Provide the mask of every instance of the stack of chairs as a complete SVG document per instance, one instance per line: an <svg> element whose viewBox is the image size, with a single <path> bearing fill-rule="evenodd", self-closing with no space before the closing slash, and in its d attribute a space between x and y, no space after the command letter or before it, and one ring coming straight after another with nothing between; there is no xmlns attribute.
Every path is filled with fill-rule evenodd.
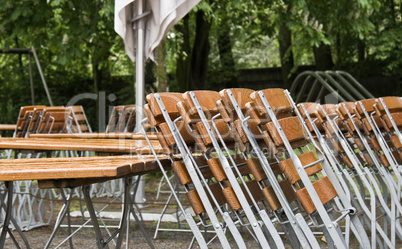
<svg viewBox="0 0 402 249"><path fill-rule="evenodd" d="M110 114L107 126L105 132L107 133L130 132L134 132L135 128L136 106L134 105L117 105L119 106L114 106ZM105 196L112 197L119 197L123 195L124 183L123 179L116 179L112 180L95 185L99 185L96 194L97 197L101 197Z"/></svg>
<svg viewBox="0 0 402 249"><path fill-rule="evenodd" d="M339 179L352 202L359 212L365 226L371 236L371 247L386 247L395 248L397 235L401 240L401 224L400 220L401 210L401 198L400 171L393 155L399 154L391 141L392 134L386 132L384 119L376 109L379 99L368 99L359 101L335 104L320 105L316 103L299 103L298 107L302 116L309 127L309 132L319 143L330 162L333 170L341 177Z"/></svg>
<svg viewBox="0 0 402 249"><path fill-rule="evenodd" d="M135 105L121 105L117 106L114 106L110 115L107 127L106 128L106 132L134 132L135 127L136 107Z"/></svg>
<svg viewBox="0 0 402 249"><path fill-rule="evenodd" d="M215 237L224 248L237 247L244 248L245 230L261 248L284 248L289 245L295 248L320 248L316 234L324 235L329 248L348 248L351 236L364 248L370 248L372 242L366 232L367 218L362 216L362 206L354 198L360 193L355 193L350 190L348 180L340 173L345 172L345 167L353 167L354 159L351 165L345 166L344 162L339 160L346 156L353 160L355 155L341 155L328 158L327 151L333 152L333 146L341 143L336 139L328 140L322 132L323 123L317 130L318 122L310 117L321 115L316 111L310 115L296 106L288 92L283 89L269 89L258 91L247 89L225 89L219 92L209 91L192 91L184 93L155 93L147 96L148 103L144 108L146 120L157 133L160 142L166 154L171 155L172 169L180 184L186 191L187 200L181 199L175 192L176 188L172 182L167 182L194 236L200 247L206 247ZM162 172L167 180L167 170L159 163ZM377 233L382 228L371 223ZM188 203L192 208L193 215L185 207ZM388 214L388 210L381 206L382 214ZM175 159L174 154L181 154L181 160ZM379 242L379 237L374 236L375 243ZM211 233L216 235L211 238Z"/></svg>

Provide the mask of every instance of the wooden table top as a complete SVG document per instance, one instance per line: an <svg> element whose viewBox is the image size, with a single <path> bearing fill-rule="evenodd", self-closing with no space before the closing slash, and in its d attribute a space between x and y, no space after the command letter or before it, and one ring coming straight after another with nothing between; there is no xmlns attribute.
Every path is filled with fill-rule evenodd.
<svg viewBox="0 0 402 249"><path fill-rule="evenodd" d="M94 179L105 180L105 178L118 178L133 175L140 175L152 172L159 171L159 168L154 157L150 155L130 155L126 156L87 157L51 158L40 158L18 159L6 159L0 160L0 181L33 180L47 180L90 179ZM170 161L166 155L160 155L159 158L164 166L168 167ZM84 183L88 184L91 181L85 180Z"/></svg>
<svg viewBox="0 0 402 249"><path fill-rule="evenodd" d="M72 151L92 151L105 153L128 154L150 154L151 150L146 140L122 139L95 139L73 138L16 138L0 137L0 149L28 150L47 151L71 150ZM157 140L152 140L151 142L157 153L164 153L162 148Z"/></svg>
<svg viewBox="0 0 402 249"><path fill-rule="evenodd" d="M0 124L0 130L15 130L16 126L15 124Z"/></svg>
<svg viewBox="0 0 402 249"><path fill-rule="evenodd" d="M102 132L104 133L61 133L39 134L29 134L30 139L31 138L86 138L107 139L132 139L145 140L145 137L143 133L139 133L119 132L112 132L108 133ZM157 135L153 132L149 132L151 133L147 133L148 138L151 140L157 140Z"/></svg>

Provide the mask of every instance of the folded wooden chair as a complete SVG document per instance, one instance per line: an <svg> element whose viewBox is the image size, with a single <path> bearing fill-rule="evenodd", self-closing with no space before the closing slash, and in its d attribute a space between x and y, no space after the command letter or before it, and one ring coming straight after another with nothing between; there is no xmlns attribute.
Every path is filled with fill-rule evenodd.
<svg viewBox="0 0 402 249"><path fill-rule="evenodd" d="M45 106L41 107L36 107L32 112L32 117L29 123L27 133L24 137L28 137L30 133L31 134L38 133L38 128L40 121L43 117L43 112L46 107Z"/></svg>
<svg viewBox="0 0 402 249"><path fill-rule="evenodd" d="M367 225L371 232L371 245L375 247L376 243L381 246L383 242L392 247L392 243L376 218L382 217L377 215L378 212L376 202L380 203L377 195L366 174L364 166L364 157L356 153L355 152L352 146L356 141L356 136L355 138L349 134L350 127L342 122L338 116L337 111L337 105L320 105L317 112L324 127L325 127L326 135L332 137L335 142L340 146L333 150L333 153L340 153L342 158L348 158L342 161L348 166L343 168L345 176L353 190L354 196L358 201L361 210L363 210L369 221ZM369 205L366 204L367 193L368 193ZM376 235L380 233L380 238ZM349 102L348 105L352 105Z"/></svg>
<svg viewBox="0 0 402 249"><path fill-rule="evenodd" d="M224 210L222 201L226 202L219 185L212 182L208 183L206 179L210 179L212 174L208 167L206 162L197 162L188 149L184 144L194 146L196 142L191 132L186 129L182 122L174 122L180 115L176 107L177 103L183 100L182 95L178 93L155 93L147 96L148 105L145 106L144 111L150 124L157 132L158 138L166 153L171 156L173 170L179 181L184 187L187 198L195 214L199 217L198 222L185 210L175 192L175 190L163 168L161 170L180 208L185 215L187 221L200 247L206 247L207 243L200 231L198 226L212 227L221 243L224 248L230 248L229 242L225 234L226 227L229 229L238 247L244 248L245 244L233 222L229 213ZM171 155L178 152L182 155L182 160L177 160ZM222 218L218 218L217 213Z"/></svg>
<svg viewBox="0 0 402 249"><path fill-rule="evenodd" d="M268 178L269 172L262 166L262 162L256 156L252 154L252 145L242 127L240 117L246 115L249 110L246 105L251 101L250 94L255 90L247 89L225 89L219 92L223 100L216 103L221 116L232 132L237 145L233 153L240 155L246 163L249 170L242 172L247 173L248 180L253 179L258 184L249 192L260 192L255 189L262 191L264 199L254 201L261 202L262 200L268 204L269 208L267 210L266 205L262 205L270 215L274 221L278 222L293 248L299 248L302 243L308 244L307 240L303 233L302 229L298 226L293 212L293 208L289 206L296 198L292 191L290 183L285 179L281 179L280 175L283 173L278 165L278 163L272 155L272 141L266 131L260 131L256 125L260 121L254 120L247 120L253 137L259 145L258 149L262 151L270 151L265 159L270 163L266 166L272 169L271 181ZM278 188L280 195L286 198L280 201L277 196L271 183L273 180L276 185L276 179L278 179ZM314 238L312 231L308 227L305 223L305 233L310 233L310 237ZM225 150L230 159L230 154L225 145ZM221 144L226 145L222 138L220 139ZM287 217L287 215L291 216L292 223ZM281 205L285 202L284 207ZM236 112L239 111L239 116ZM251 115L256 117L256 114Z"/></svg>
<svg viewBox="0 0 402 249"><path fill-rule="evenodd" d="M83 133L87 132L91 133L92 131L91 127L88 121L83 108L82 106L68 106L71 110L71 116L68 124L67 129L69 133Z"/></svg>
<svg viewBox="0 0 402 249"><path fill-rule="evenodd" d="M108 124L106 128L106 132L118 132L117 127L118 129L118 123L121 115L123 114L125 106L123 105L119 105L121 106L114 106L109 118Z"/></svg>
<svg viewBox="0 0 402 249"><path fill-rule="evenodd" d="M345 217L349 217L352 221L353 231L359 242L363 245L367 245L367 237L359 220L355 215L356 210L351 204L322 152L317 148L312 151L308 135L308 128L304 126L303 120L300 115L294 116L293 112L297 113L297 109L288 92L281 89L268 89L266 90L254 92L251 96L259 114L269 117L269 122L259 124L264 127L268 132L279 152L278 157L281 161L279 164L284 170L284 174L291 184L299 201L315 226L321 227L328 240L330 245L337 241L337 247L348 247L338 222Z"/></svg>
<svg viewBox="0 0 402 249"><path fill-rule="evenodd" d="M128 106L124 106L124 109L119 118L117 124L117 132L133 132L135 127L135 123L136 109L135 105L126 105Z"/></svg>
<svg viewBox="0 0 402 249"><path fill-rule="evenodd" d="M26 137L29 130L28 126L31 121L33 114L35 110L39 110L45 108L45 106L41 106L39 105L37 106L21 106L19 114L17 120L15 132L14 131L13 137Z"/></svg>
<svg viewBox="0 0 402 249"><path fill-rule="evenodd" d="M69 121L72 117L72 110L66 107L59 106L57 107L46 107L43 112L42 117L43 118L39 121L37 133L66 133L67 131L67 126Z"/></svg>
<svg viewBox="0 0 402 249"><path fill-rule="evenodd" d="M269 218L265 210L260 208L257 202L262 201L263 195L255 180L245 178L251 174L244 157L224 155L237 150L236 136L232 132L224 121L220 116L216 102L221 100L219 93L212 91L193 91L183 94L184 101L178 104L178 108L184 121L189 128L199 136L200 144L205 147L202 151L212 172L214 173L215 179L219 183L226 198L231 208L241 222L243 215L246 220L240 224L262 224L262 227L251 225L255 236L261 246L265 248L269 244L273 247L284 248L283 243L272 222Z"/></svg>
<svg viewBox="0 0 402 249"><path fill-rule="evenodd" d="M239 105L238 101L230 88L222 93L225 101L230 108L226 109L235 112L238 119L234 121L234 125L245 147L252 146L248 152L250 158L249 162L254 162L249 164L250 169L255 167L251 164L255 164L259 173L255 172L255 176L264 172L269 180L264 182L265 188L263 192L269 204L273 211L278 213L281 217L278 221L286 224L283 218L283 213L286 215L292 227L291 232L294 233L300 243L300 247L295 239L291 239L293 247L314 248L319 247L318 243L313 233L304 219L301 213L294 213L300 206L295 200L296 198L293 190L288 181L282 177L282 172L274 155L278 153L267 131L262 129L260 125L268 119L267 115L260 115L255 105L251 102ZM245 110L242 110L244 105ZM288 237L293 238L293 235Z"/></svg>

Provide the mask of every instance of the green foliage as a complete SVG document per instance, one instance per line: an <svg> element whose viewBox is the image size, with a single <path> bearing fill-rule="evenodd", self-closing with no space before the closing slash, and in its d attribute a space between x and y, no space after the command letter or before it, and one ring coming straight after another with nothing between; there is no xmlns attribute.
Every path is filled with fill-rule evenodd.
<svg viewBox="0 0 402 249"><path fill-rule="evenodd" d="M0 49L35 47L53 100L55 105L65 105L71 98L81 93L94 93L93 72L94 65L100 70L101 80L96 88L100 91L104 91L106 95L113 94L117 97L114 102L106 103L112 105L134 103L133 77L112 79L111 75L117 76L133 74L133 66L125 54L122 41L116 34L114 30L114 1L69 1L65 0L49 1L17 1L3 0L3 6L0 10ZM5 104L0 105L1 123L15 123L20 106L31 104L29 85L28 62L26 55L0 54L0 101ZM35 63L33 63L33 74L36 99L36 104L48 104ZM96 124L96 102L92 99L80 101L76 104L83 104L93 124Z"/></svg>
<svg viewBox="0 0 402 249"><path fill-rule="evenodd" d="M280 66L278 33L280 27L285 27L291 31L291 45L286 52L287 58L293 55L294 66L314 64L313 48L325 44L330 46L333 60L336 68L346 68L361 76L376 73L390 75L402 75L402 5L401 0L360 0L356 1L340 0L334 1L297 0L277 1L256 0L250 1L230 0L214 1L200 1L188 17L188 29L193 33L185 34L181 28L183 20L170 32L165 40L166 50L165 67L169 77L169 91L179 91L176 72L178 58L189 58L190 54L185 46L194 44L196 25L195 13L201 9L205 20L212 23L212 27L208 30L209 40L209 82L226 82L232 79L238 69L248 68ZM87 1L69 0L53 0L49 1L29 0L3 0L0 10L0 49L35 47L47 82L55 104L62 105L79 93L102 91L108 96L113 93L117 99L107 103L113 105L134 103L133 81L134 65L125 54L122 39L114 32L114 1L91 0ZM20 105L30 105L30 98L27 55L0 55L0 123L14 123ZM35 63L33 72L36 100L36 104L48 104ZM88 100L85 107L89 116L96 116L95 101ZM222 38L228 38L229 55L222 52ZM226 37L222 37L223 31L228 31ZM232 57L234 65L229 62Z"/></svg>

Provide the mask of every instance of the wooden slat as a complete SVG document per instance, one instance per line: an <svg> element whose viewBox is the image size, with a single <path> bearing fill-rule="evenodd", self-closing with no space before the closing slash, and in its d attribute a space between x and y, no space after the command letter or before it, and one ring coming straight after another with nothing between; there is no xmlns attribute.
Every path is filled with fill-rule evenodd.
<svg viewBox="0 0 402 249"><path fill-rule="evenodd" d="M29 134L29 138L87 138L108 139L129 138L139 140L144 140L145 138L144 134L140 133L120 132L108 132L104 133L62 133L40 134ZM151 132L146 134L150 140L157 140L155 133Z"/></svg>
<svg viewBox="0 0 402 249"><path fill-rule="evenodd" d="M16 125L14 124L0 124L0 130L14 130L16 129Z"/></svg>
<svg viewBox="0 0 402 249"><path fill-rule="evenodd" d="M211 117L207 117L208 119L212 118L212 115L219 113L217 107L216 102L217 100L221 100L221 98L218 92L214 91L202 90L198 90L200 91L193 91L202 109L202 111L207 112L211 114ZM191 99L189 93L191 92L187 92L183 94L183 96L184 100L189 112L190 116L195 114L198 112L197 111Z"/></svg>
<svg viewBox="0 0 402 249"><path fill-rule="evenodd" d="M287 118L279 119L278 121L286 137L289 141L291 143L301 139L305 139L305 135L306 135L302 127L302 125L298 117L289 117ZM271 122L266 124L268 131L276 146L280 146L284 143L283 142L273 122Z"/></svg>
<svg viewBox="0 0 402 249"><path fill-rule="evenodd" d="M312 183L322 203L324 204L331 200L332 199L337 196L337 193L335 189L332 184L326 176ZM299 190L295 193L300 202L307 213L310 214L316 210L315 206L309 194L305 188Z"/></svg>
<svg viewBox="0 0 402 249"><path fill-rule="evenodd" d="M231 89L226 89L222 90L219 92L222 98L223 103L228 110L234 111L234 108L230 101L228 96L227 93L228 90L232 90L231 91L240 109L244 112L246 108L245 104L252 101L251 97L250 96L254 91L254 90L243 88L233 88Z"/></svg>
<svg viewBox="0 0 402 249"><path fill-rule="evenodd" d="M268 89L262 90L262 91L264 95L267 99L273 111L277 114L285 113L291 110L292 106L284 92L284 89L276 88L277 89L273 88L274 89ZM262 108L259 109L260 113L259 114L261 115L266 112L265 108L263 108L263 103L259 97L258 92L259 91L255 92L250 95L251 97L254 101L256 105L262 107Z"/></svg>
<svg viewBox="0 0 402 249"><path fill-rule="evenodd" d="M382 97L382 98L385 103L385 104L391 113L396 112L402 112L402 101L400 97L395 96L391 96L389 97ZM386 114L385 109L380 100L378 98L376 101L376 106L378 111L377 116L378 114L382 115Z"/></svg>
<svg viewBox="0 0 402 249"><path fill-rule="evenodd" d="M321 171L322 167L315 155L314 152L310 151L297 156L298 157L302 165L304 166L317 162L317 164L310 166L312 167L305 168L306 174L310 176L315 174ZM291 184L293 184L300 180L300 177L291 159L290 158L280 162L279 165L283 171L286 176L286 177Z"/></svg>
<svg viewBox="0 0 402 249"><path fill-rule="evenodd" d="M131 175L140 175L159 170L154 157L149 155L146 156L139 155L135 156L121 156L99 157L82 157L60 158L50 158L10 159L0 160L0 181L33 180L52 180L63 179L86 178L90 179L95 178L116 178ZM165 155L160 157L163 167L168 167L169 161Z"/></svg>
<svg viewBox="0 0 402 249"><path fill-rule="evenodd" d="M157 93L159 94L166 109L170 116L171 116L172 120L178 117L179 115L178 111L176 107L177 103L183 100L182 95L181 93L175 93L168 92L164 93ZM154 97L154 93L153 93L146 96L147 102L148 100L149 107L157 123L164 122L165 122L161 111Z"/></svg>
<svg viewBox="0 0 402 249"><path fill-rule="evenodd" d="M126 153L149 154L151 153L148 143L144 140L120 139L72 139L64 138L66 139L25 138L0 138L0 148L7 149L36 150L42 151L44 150L53 151L62 150L85 151L107 152L116 153ZM158 153L162 153L163 151L158 142L159 141L153 140L152 144Z"/></svg>

